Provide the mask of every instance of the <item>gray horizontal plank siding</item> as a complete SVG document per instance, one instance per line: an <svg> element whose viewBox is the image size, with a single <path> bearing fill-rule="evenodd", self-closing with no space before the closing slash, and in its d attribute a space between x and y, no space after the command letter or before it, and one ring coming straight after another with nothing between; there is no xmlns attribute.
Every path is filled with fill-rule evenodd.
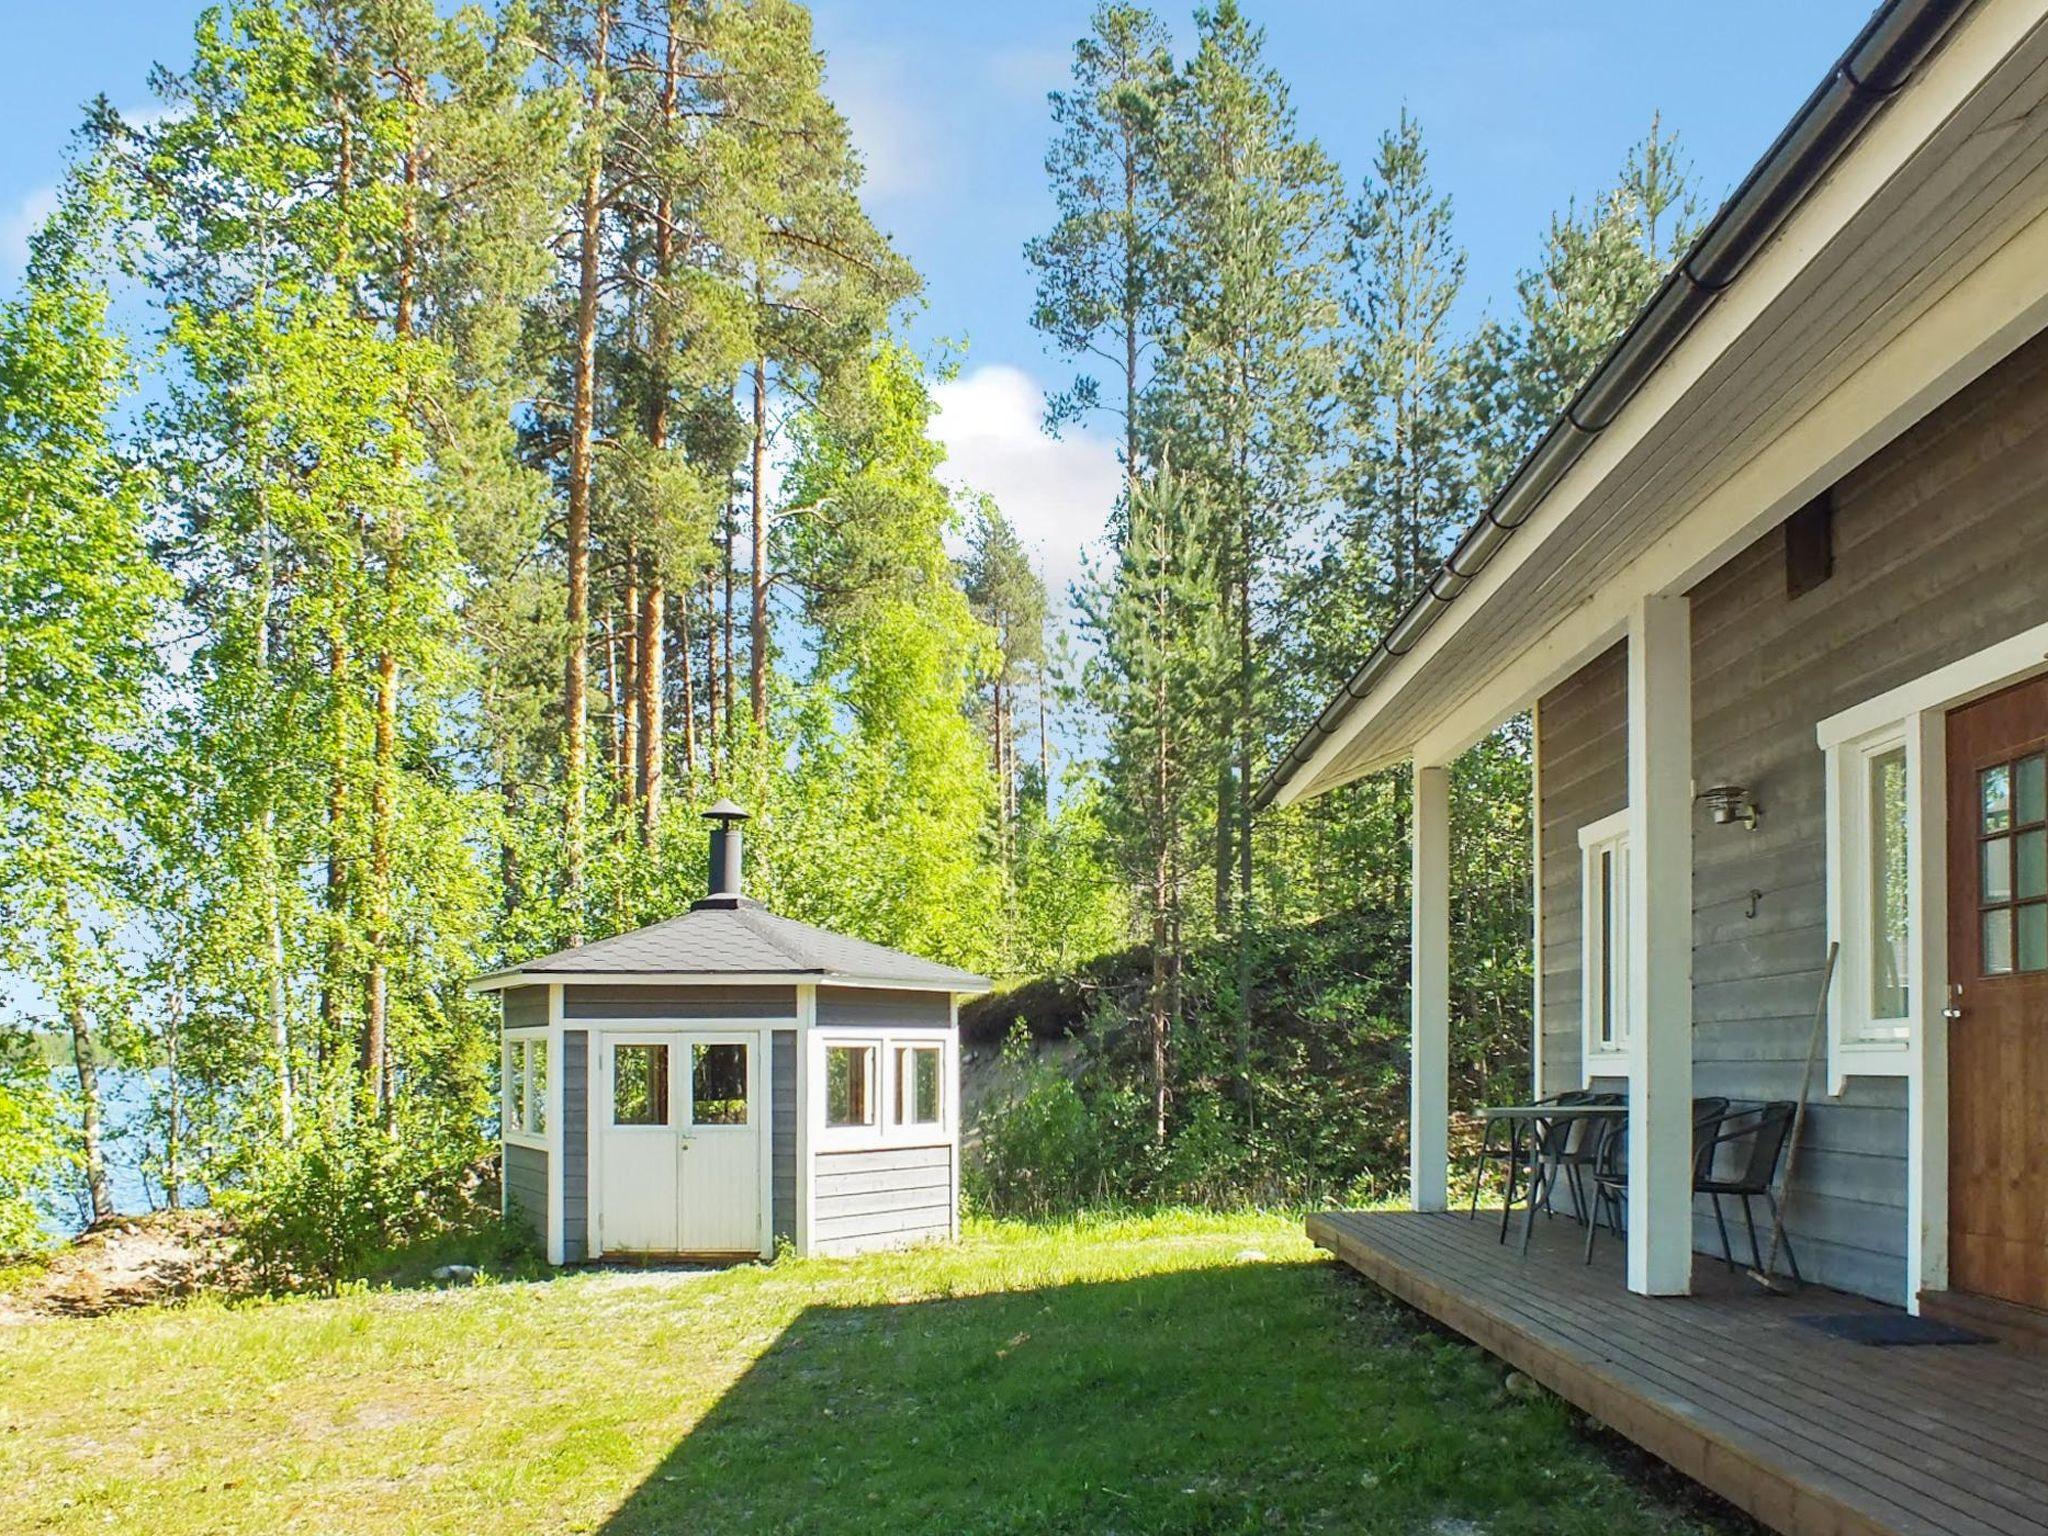
<svg viewBox="0 0 2048 1536"><path fill-rule="evenodd" d="M1582 957L1580 828L1623 809L1627 798L1626 747L1626 650L1615 646L1542 700L1537 713L1538 750L1541 755L1542 953L1539 960L1542 994L1542 1082L1547 1093L1575 1089L1582 1083Z"/></svg>
<svg viewBox="0 0 2048 1536"><path fill-rule="evenodd" d="M1814 736L1816 722L2048 619L2048 336L2033 341L1846 476L1835 489L1834 575L1796 601L1786 596L1782 529L1769 532L1702 582L1693 595L1694 771L1696 782L1747 784L1764 810L1756 832L1696 822L1694 859L1695 1092L1743 1099L1792 1098L1798 1091L1826 947L1824 761ZM1787 1212L1787 1226L1809 1279L1895 1302L1904 1296L1907 1122L1904 1080L1857 1077L1835 1098L1819 1083ZM1546 1085L1571 1086L1579 1053L1577 826L1625 800L1625 675L1609 652L1544 700L1540 720L1544 799L1544 973ZM1696 1210L1697 1246L1719 1255L1710 1209Z"/></svg>
<svg viewBox="0 0 2048 1536"><path fill-rule="evenodd" d="M563 1176L562 1180L564 1259L571 1263L589 1257L588 1199L589 1127L588 1123L589 1039L587 1030L566 1030L563 1035L563 1113L562 1120Z"/></svg>
<svg viewBox="0 0 2048 1536"><path fill-rule="evenodd" d="M538 1241L545 1245L548 1226L549 1156L545 1149L507 1143L503 1147L503 1177L508 1217L529 1227Z"/></svg>
<svg viewBox="0 0 2048 1536"><path fill-rule="evenodd" d="M544 985L506 988L501 994L503 1001L503 1022L506 1029L547 1026L548 1022L548 988Z"/></svg>
<svg viewBox="0 0 2048 1536"><path fill-rule="evenodd" d="M771 1223L775 1241L794 1240L797 1203L797 1038L794 1030L775 1030L771 1039Z"/></svg>
<svg viewBox="0 0 2048 1536"><path fill-rule="evenodd" d="M795 1019L797 990L792 986L749 986L724 984L676 985L608 983L564 985L564 1018L580 1020L693 1019Z"/></svg>
<svg viewBox="0 0 2048 1536"><path fill-rule="evenodd" d="M816 1000L816 1022L822 1026L888 1027L892 1026L945 1027L951 1023L951 1001L948 993L898 989L867 989L819 987Z"/></svg>
<svg viewBox="0 0 2048 1536"><path fill-rule="evenodd" d="M814 1160L815 1199L812 1244L823 1253L850 1253L950 1236L952 1225L952 1148L942 1145L932 1147L821 1153Z"/></svg>

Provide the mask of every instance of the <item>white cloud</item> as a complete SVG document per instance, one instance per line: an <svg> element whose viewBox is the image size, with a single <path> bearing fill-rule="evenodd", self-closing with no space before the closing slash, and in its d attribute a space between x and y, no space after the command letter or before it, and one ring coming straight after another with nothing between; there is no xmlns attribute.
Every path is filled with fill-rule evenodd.
<svg viewBox="0 0 2048 1536"><path fill-rule="evenodd" d="M1063 607L1067 588L1083 570L1085 546L1100 539L1121 488L1122 471L1114 444L1097 434L1074 427L1058 440L1043 432L1044 394L1028 373L1008 364L981 366L936 387L932 435L948 450L942 476L958 488L989 494L1014 525L1024 543L1038 555L1056 604Z"/></svg>
<svg viewBox="0 0 2048 1536"><path fill-rule="evenodd" d="M924 99L908 58L899 48L854 45L833 50L828 66L827 93L846 118L854 145L865 165L864 196L872 203L908 199L940 190L950 181L954 164L949 138L920 117L912 104Z"/></svg>
<svg viewBox="0 0 2048 1536"><path fill-rule="evenodd" d="M39 187L28 193L0 222L0 269L13 273L24 271L28 259L30 238L58 207L58 188L53 184Z"/></svg>

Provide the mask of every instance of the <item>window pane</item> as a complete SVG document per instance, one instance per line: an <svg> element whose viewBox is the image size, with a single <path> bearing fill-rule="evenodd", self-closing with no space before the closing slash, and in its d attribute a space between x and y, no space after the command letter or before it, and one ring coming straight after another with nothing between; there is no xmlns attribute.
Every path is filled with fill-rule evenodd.
<svg viewBox="0 0 2048 1536"><path fill-rule="evenodd" d="M940 1071L943 1053L938 1049L919 1049L914 1054L915 1069L914 1118L917 1124L937 1124L941 1118Z"/></svg>
<svg viewBox="0 0 2048 1536"><path fill-rule="evenodd" d="M2007 908L2000 908L1983 914L1982 967L1984 973L1993 975L2010 973L2013 968L2012 911Z"/></svg>
<svg viewBox="0 0 2048 1536"><path fill-rule="evenodd" d="M1599 885L1600 913L1599 1038L1604 1046L1615 1043L1615 1015L1617 962L1616 925L1617 893L1615 887L1615 851L1609 848L1601 852Z"/></svg>
<svg viewBox="0 0 2048 1536"><path fill-rule="evenodd" d="M2025 971L2048 970L2048 904L2035 904L2019 908L2016 915L2018 934L2018 969Z"/></svg>
<svg viewBox="0 0 2048 1536"><path fill-rule="evenodd" d="M534 1134L544 1134L546 1129L547 1084L547 1043L544 1039L527 1042L528 1065L526 1075L527 1089L526 1126Z"/></svg>
<svg viewBox="0 0 2048 1536"><path fill-rule="evenodd" d="M905 1047L897 1047L893 1055L894 1123L900 1126L908 1123L912 1087L910 1079L910 1050Z"/></svg>
<svg viewBox="0 0 2048 1536"><path fill-rule="evenodd" d="M2015 822L2021 825L2048 820L2048 757L2037 755L2019 762L2016 769L2015 798Z"/></svg>
<svg viewBox="0 0 2048 1536"><path fill-rule="evenodd" d="M2019 835L2016 841L2016 895L2022 899L2048 895L2048 830L2037 829Z"/></svg>
<svg viewBox="0 0 2048 1536"><path fill-rule="evenodd" d="M836 1127L873 1125L872 1087L874 1048L870 1046L831 1046L826 1049L826 1124Z"/></svg>
<svg viewBox="0 0 2048 1536"><path fill-rule="evenodd" d="M747 1046L739 1043L693 1044L691 1120L694 1125L746 1125L748 1121Z"/></svg>
<svg viewBox="0 0 2048 1536"><path fill-rule="evenodd" d="M1980 773L1980 798L1982 810L1982 830L1987 833L2007 830L2011 824L2010 768L2002 765Z"/></svg>
<svg viewBox="0 0 2048 1536"><path fill-rule="evenodd" d="M1870 847L1871 865L1870 930L1871 981L1870 1016L1874 1019L1895 1019L1907 1016L1909 1003L1906 984L1908 944L1906 756L1902 745L1877 755L1869 760Z"/></svg>
<svg viewBox="0 0 2048 1536"><path fill-rule="evenodd" d="M506 1130L519 1130L525 1126L525 1094L524 1090L525 1046L524 1041L507 1041L505 1060L505 1079L503 1101L503 1120Z"/></svg>
<svg viewBox="0 0 2048 1536"><path fill-rule="evenodd" d="M1988 903L2009 901L2012 897L2011 838L1999 837L1987 840L1981 845L1980 858L1982 873L1981 882L1982 900Z"/></svg>
<svg viewBox="0 0 2048 1536"><path fill-rule="evenodd" d="M614 1125L669 1125L669 1073L668 1046L660 1044L622 1044L614 1046Z"/></svg>

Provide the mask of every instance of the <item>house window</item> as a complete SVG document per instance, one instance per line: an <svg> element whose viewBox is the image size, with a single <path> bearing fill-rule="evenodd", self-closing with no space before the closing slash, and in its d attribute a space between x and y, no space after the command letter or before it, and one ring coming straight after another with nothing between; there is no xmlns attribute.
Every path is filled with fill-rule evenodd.
<svg viewBox="0 0 2048 1536"><path fill-rule="evenodd" d="M895 1123L900 1126L938 1126L942 1118L941 1079L943 1047L921 1046L898 1046L895 1051Z"/></svg>
<svg viewBox="0 0 2048 1536"><path fill-rule="evenodd" d="M1839 1043L1894 1048L1909 1037L1914 983L1912 876L1912 765L1902 731L1894 730L1855 744L1846 751L1837 773L1838 800L1832 829L1837 845L1842 952L1836 989Z"/></svg>
<svg viewBox="0 0 2048 1536"><path fill-rule="evenodd" d="M833 1128L870 1127L876 1124L874 1100L876 1048L872 1045L830 1045L825 1049L826 1125Z"/></svg>
<svg viewBox="0 0 2048 1536"><path fill-rule="evenodd" d="M1589 1077L1604 1058L1611 1066L1626 1058L1630 1037L1630 985L1628 933L1630 858L1626 811L1581 829L1584 941L1583 945L1584 1051Z"/></svg>
<svg viewBox="0 0 2048 1536"><path fill-rule="evenodd" d="M502 1075L501 1125L507 1139L543 1141L546 1133L547 1075L548 1042L545 1033L520 1036L506 1036Z"/></svg>
<svg viewBox="0 0 2048 1536"><path fill-rule="evenodd" d="M1979 921L1982 929L1981 968L1986 976L2048 970L2048 758L2039 753L1980 771L1978 791L1979 843Z"/></svg>

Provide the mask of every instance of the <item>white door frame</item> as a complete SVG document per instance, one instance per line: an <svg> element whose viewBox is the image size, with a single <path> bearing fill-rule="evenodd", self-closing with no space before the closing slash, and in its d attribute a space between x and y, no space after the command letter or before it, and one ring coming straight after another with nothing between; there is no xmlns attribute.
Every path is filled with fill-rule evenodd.
<svg viewBox="0 0 2048 1536"><path fill-rule="evenodd" d="M610 1042L650 1035L678 1043L686 1054L693 1036L744 1036L749 1043L759 1141L759 1257L773 1257L773 1030L792 1028L790 1020L653 1017L644 1019L578 1020L588 1030L592 1054L605 1053L603 1067L594 1059L587 1074L588 1103L586 1122L589 1128L588 1221L590 1259L602 1258L606 1252L602 1205L604 1129L608 1128L611 1108L601 1089L607 1080ZM687 1116L688 1068L672 1066L672 1116Z"/></svg>

